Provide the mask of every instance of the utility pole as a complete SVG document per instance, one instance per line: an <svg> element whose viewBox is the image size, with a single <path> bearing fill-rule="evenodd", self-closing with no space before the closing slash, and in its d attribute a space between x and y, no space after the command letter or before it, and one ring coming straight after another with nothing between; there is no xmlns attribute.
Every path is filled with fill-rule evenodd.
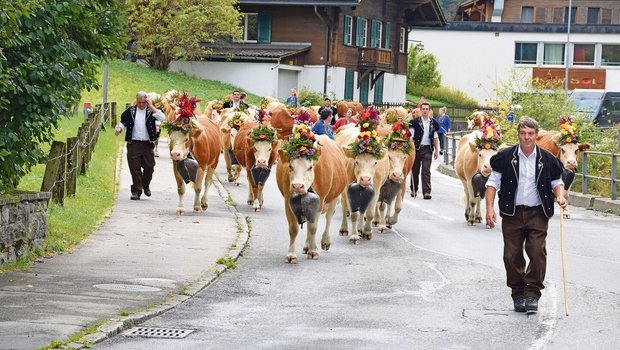
<svg viewBox="0 0 620 350"><path fill-rule="evenodd" d="M572 0L569 0L568 10L567 27L567 39L565 47L565 92L568 93L568 86L569 78L568 80L569 72L569 60L570 32L571 28L572 10Z"/></svg>

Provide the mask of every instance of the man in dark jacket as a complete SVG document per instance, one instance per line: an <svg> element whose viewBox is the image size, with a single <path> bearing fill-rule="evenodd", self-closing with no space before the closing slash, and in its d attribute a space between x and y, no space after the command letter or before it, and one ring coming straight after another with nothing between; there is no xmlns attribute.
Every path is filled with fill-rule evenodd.
<svg viewBox="0 0 620 350"><path fill-rule="evenodd" d="M494 207L495 194L499 193L499 209L502 220L502 231L504 243L504 253L503 258L507 276L507 285L511 288L515 312L537 311L546 272L546 239L549 219L554 213L554 200L564 209L567 204L564 193L564 187L561 177L563 168L558 159L549 152L537 146L535 142L538 134L538 123L532 118L522 117L518 125L519 144L502 150L491 158L490 164L493 170L486 184L486 223L488 228L493 228L497 219ZM529 264L527 267L523 252L524 247L529 259Z"/></svg>
<svg viewBox="0 0 620 350"><path fill-rule="evenodd" d="M155 164L154 149L155 145L154 143L157 139L156 120L162 122L165 118L164 113L155 107L147 96L146 92L141 91L136 94L136 104L124 111L121 115L121 122L115 127L115 136L126 130L125 140L127 143L127 158L128 166L132 177L131 194L130 200L139 200L143 191L146 196L151 196L151 191L149 187L154 169Z"/></svg>
<svg viewBox="0 0 620 350"><path fill-rule="evenodd" d="M431 108L429 103L424 102L420 104L421 116L413 119L409 125L416 150L414 163L412 168L410 190L411 188L411 197L416 197L418 188L420 171L422 172L422 190L424 199L431 199L431 173L430 169L433 158L437 159L439 155L439 141L438 136L439 124L431 116Z"/></svg>

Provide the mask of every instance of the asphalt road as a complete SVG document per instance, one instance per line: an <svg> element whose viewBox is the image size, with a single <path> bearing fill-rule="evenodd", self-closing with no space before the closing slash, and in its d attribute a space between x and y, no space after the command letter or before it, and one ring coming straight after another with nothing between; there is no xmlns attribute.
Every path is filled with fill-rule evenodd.
<svg viewBox="0 0 620 350"><path fill-rule="evenodd" d="M247 191L245 176L240 187L225 184L240 211L251 218L251 237L245 255L238 260L238 268L225 273L220 279L193 299L173 310L140 325L146 327L193 329L193 333L182 339L160 339L121 335L97 345L95 349L380 349L615 349L620 338L620 252L620 218L571 206L572 219L565 220L565 232L569 317L564 312L558 216L551 219L548 242L548 268L546 285L538 314L527 315L513 312L509 289L505 285L500 227L488 231L483 224L471 227L465 223L462 188L459 181L437 172L433 173L433 200L407 197L400 222L385 234L374 234L372 240L353 245L337 233L341 217L339 208L332 224L331 249L322 253L318 261L306 260L301 250L306 233L301 234L297 241L298 264L292 265L283 262L289 245L283 200L274 181L275 167L265 190L265 206L261 212L255 214L246 203ZM318 228L321 232L325 223L322 217ZM218 176L225 180L225 173L220 169Z"/></svg>

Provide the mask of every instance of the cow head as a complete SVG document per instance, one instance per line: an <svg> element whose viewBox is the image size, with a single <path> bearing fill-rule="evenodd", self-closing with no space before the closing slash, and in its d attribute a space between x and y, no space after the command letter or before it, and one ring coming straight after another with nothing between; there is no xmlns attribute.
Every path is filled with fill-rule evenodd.
<svg viewBox="0 0 620 350"><path fill-rule="evenodd" d="M354 174L357 182L361 187L367 187L373 185L373 180L375 168L379 160L383 158L387 152L385 149L381 151L380 156L376 157L370 154L364 153L358 155L354 155L348 145L346 146L341 146L347 158L352 158L354 162L353 165Z"/></svg>
<svg viewBox="0 0 620 350"><path fill-rule="evenodd" d="M404 180L404 176L403 171L405 161L407 157L407 154L400 150L388 149L387 153L389 160L389 170L388 177L391 181L395 182L400 183Z"/></svg>
<svg viewBox="0 0 620 350"><path fill-rule="evenodd" d="M284 164L288 163L288 171L290 187L291 192L301 195L306 194L313 183L315 178L314 167L318 164L319 160L315 160L305 157L290 158L289 154L284 149L279 149L280 160L284 166ZM320 159L320 147L317 151Z"/></svg>
<svg viewBox="0 0 620 350"><path fill-rule="evenodd" d="M478 111L473 113L468 117L467 118L467 129L469 130L480 129L480 128L489 117L488 116L485 112L481 111Z"/></svg>
<svg viewBox="0 0 620 350"><path fill-rule="evenodd" d="M472 152L477 155L476 160L477 158L477 171L485 177L487 177L491 174L492 170L490 165L490 161L491 157L498 153L498 149L482 149L478 148L474 139L472 139L468 142Z"/></svg>
<svg viewBox="0 0 620 350"><path fill-rule="evenodd" d="M269 167L272 151L277 143L272 141L255 141L249 137L247 138L250 151L254 153L255 161L255 166L261 168L265 168Z"/></svg>
<svg viewBox="0 0 620 350"><path fill-rule="evenodd" d="M190 134L179 130L170 130L169 135L169 146L171 159L174 161L186 159L191 149L191 138L192 134L198 135L202 131L199 129L195 130L192 130Z"/></svg>
<svg viewBox="0 0 620 350"><path fill-rule="evenodd" d="M580 144L572 142L560 143L559 142L562 133L557 133L559 134L553 136L552 141L558 145L559 151L559 159L565 168L572 170L576 169L578 162L579 152L584 151L590 149L591 145L588 143L582 143Z"/></svg>

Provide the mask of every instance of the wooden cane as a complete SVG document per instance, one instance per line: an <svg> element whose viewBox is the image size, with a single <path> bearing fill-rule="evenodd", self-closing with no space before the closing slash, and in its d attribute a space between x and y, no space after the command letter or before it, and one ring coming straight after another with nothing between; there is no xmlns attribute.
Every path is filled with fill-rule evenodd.
<svg viewBox="0 0 620 350"><path fill-rule="evenodd" d="M562 269L563 283L564 297L565 315L569 317L568 298L568 292L566 282L566 266L565 262L564 243L564 227L563 223L564 219L564 209L560 206L560 237L561 249Z"/></svg>

